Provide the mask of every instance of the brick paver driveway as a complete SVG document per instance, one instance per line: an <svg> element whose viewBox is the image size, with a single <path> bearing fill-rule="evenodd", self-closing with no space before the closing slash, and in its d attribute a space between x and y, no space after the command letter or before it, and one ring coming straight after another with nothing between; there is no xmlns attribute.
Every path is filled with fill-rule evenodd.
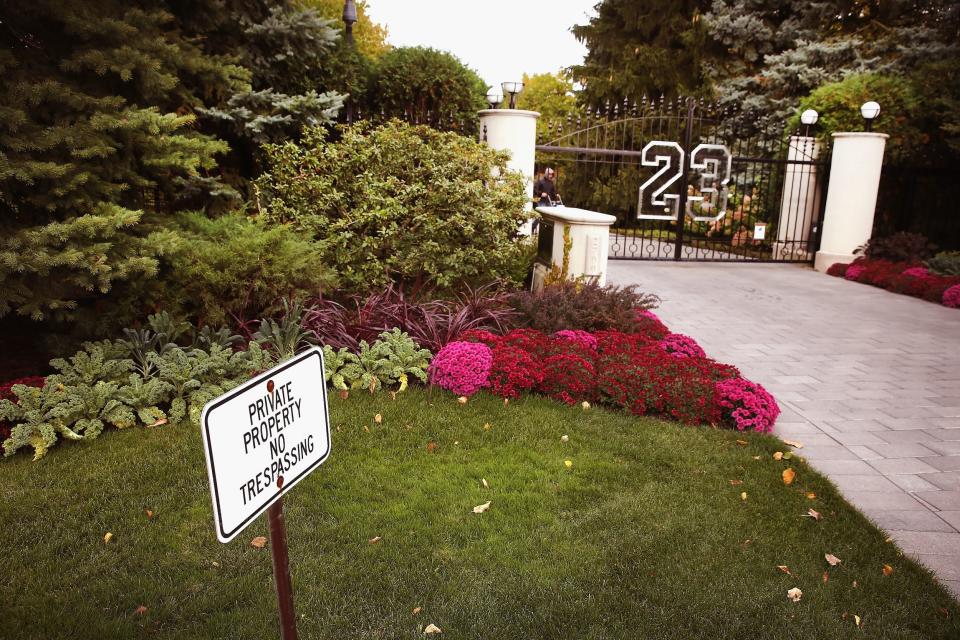
<svg viewBox="0 0 960 640"><path fill-rule="evenodd" d="M935 571L947 586L960 598L960 311L832 277L796 265L638 262L610 261L608 281L614 284L636 284L663 297L659 314L673 330L694 336L713 358L739 366L744 375L765 385L777 398L783 411L775 431L779 436L802 440L807 461L830 477L850 501L890 534L902 549Z"/></svg>

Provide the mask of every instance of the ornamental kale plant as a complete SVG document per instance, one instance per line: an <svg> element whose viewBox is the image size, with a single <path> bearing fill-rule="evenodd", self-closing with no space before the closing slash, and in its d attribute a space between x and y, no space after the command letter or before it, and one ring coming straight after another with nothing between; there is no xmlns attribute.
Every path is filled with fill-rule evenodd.
<svg viewBox="0 0 960 640"><path fill-rule="evenodd" d="M406 391L411 375L422 382L427 382L427 371L432 355L429 350L421 349L408 335L395 328L391 331L381 333L379 338L372 346L362 339L357 355L349 354L343 348L335 354L334 373L329 376L336 387L342 390L362 388L374 393L386 386L398 385L398 392ZM325 347L325 353L334 353L331 347Z"/></svg>

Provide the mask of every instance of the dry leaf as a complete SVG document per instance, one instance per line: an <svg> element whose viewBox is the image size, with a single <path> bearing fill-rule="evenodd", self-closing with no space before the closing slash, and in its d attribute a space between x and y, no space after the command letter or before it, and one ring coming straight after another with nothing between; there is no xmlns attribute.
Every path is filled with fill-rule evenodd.
<svg viewBox="0 0 960 640"><path fill-rule="evenodd" d="M732 486L735 486L742 485L743 481L738 479L731 479L729 481Z"/></svg>
<svg viewBox="0 0 960 640"><path fill-rule="evenodd" d="M742 501L746 501L748 496L747 492L742 492L740 495L740 497Z"/></svg>
<svg viewBox="0 0 960 640"><path fill-rule="evenodd" d="M459 441L454 441L454 445L457 446L459 445Z"/></svg>
<svg viewBox="0 0 960 640"><path fill-rule="evenodd" d="M583 401L581 405L583 410L586 411L590 409L590 403L586 401Z"/></svg>
<svg viewBox="0 0 960 640"><path fill-rule="evenodd" d="M368 544L375 544L379 543L382 539L382 537L380 536L376 536L368 540Z"/></svg>
<svg viewBox="0 0 960 640"><path fill-rule="evenodd" d="M802 592L799 588L795 587L787 591L787 597L794 602L798 602L802 596Z"/></svg>
<svg viewBox="0 0 960 640"><path fill-rule="evenodd" d="M759 456L753 456L753 459L756 460L760 460L761 458L761 456L757 455Z"/></svg>
<svg viewBox="0 0 960 640"><path fill-rule="evenodd" d="M104 535L103 539L105 544L106 544L110 543L114 535L110 532L108 532Z"/></svg>
<svg viewBox="0 0 960 640"><path fill-rule="evenodd" d="M860 616L856 615L854 615L854 620L857 627L860 627L861 621L861 620Z"/></svg>
<svg viewBox="0 0 960 640"><path fill-rule="evenodd" d="M468 402L468 398L465 396L461 396L457 398L458 403L462 404L466 404Z"/></svg>
<svg viewBox="0 0 960 640"><path fill-rule="evenodd" d="M484 488L489 488L489 486L488 482L484 477L483 479L482 477L481 482Z"/></svg>
<svg viewBox="0 0 960 640"><path fill-rule="evenodd" d="M504 404L505 406L509 404L509 400L508 398L504 398Z"/></svg>
<svg viewBox="0 0 960 640"><path fill-rule="evenodd" d="M774 460L779 461L783 458L783 453L779 451L778 451L773 454L773 456Z"/></svg>
<svg viewBox="0 0 960 640"><path fill-rule="evenodd" d="M488 501L488 502L475 506L472 511L476 514L480 514L488 510L492 502Z"/></svg>
<svg viewBox="0 0 960 640"><path fill-rule="evenodd" d="M412 610L412 615L416 615L420 613L422 611L422 607L418 607L420 606L416 607Z"/></svg>
<svg viewBox="0 0 960 640"><path fill-rule="evenodd" d="M799 449L803 448L804 445L800 442L791 440L783 439L782 442L794 448Z"/></svg>
<svg viewBox="0 0 960 640"><path fill-rule="evenodd" d="M822 515L818 512L811 508L810 508L805 516L810 517L819 522L822 518Z"/></svg>
<svg viewBox="0 0 960 640"><path fill-rule="evenodd" d="M824 557L830 566L836 566L842 562L842 560L832 554L827 553Z"/></svg>
<svg viewBox="0 0 960 640"><path fill-rule="evenodd" d="M147 606L141 605L135 609L135 613L139 615L141 615L145 614L148 610Z"/></svg>
<svg viewBox="0 0 960 640"><path fill-rule="evenodd" d="M258 549L261 549L265 547L267 543L267 538L264 536L257 536L251 540L250 545Z"/></svg>
<svg viewBox="0 0 960 640"><path fill-rule="evenodd" d="M568 460L570 459L564 461L565 467L569 469L572 468L573 464L572 460Z"/></svg>
<svg viewBox="0 0 960 640"><path fill-rule="evenodd" d="M748 442L744 440L737 439L736 442L738 445L745 446L749 443Z"/></svg>
<svg viewBox="0 0 960 640"><path fill-rule="evenodd" d="M378 413L374 416L374 420L376 424L382 424L382 415Z"/></svg>
<svg viewBox="0 0 960 640"><path fill-rule="evenodd" d="M829 580L829 575L828 571L824 571L822 575L822 582L826 584Z"/></svg>
<svg viewBox="0 0 960 640"><path fill-rule="evenodd" d="M153 510L145 509L145 513L148 518L148 519L152 519L154 514Z"/></svg>
<svg viewBox="0 0 960 640"><path fill-rule="evenodd" d="M168 420L166 418L162 418L157 420L153 423L146 426L149 428L160 426L164 425L168 423Z"/></svg>
<svg viewBox="0 0 960 640"><path fill-rule="evenodd" d="M794 480L796 475L795 471L791 468L786 468L782 473L782 480L785 485L790 485Z"/></svg>
<svg viewBox="0 0 960 640"><path fill-rule="evenodd" d="M395 401L397 396L397 392L395 391L390 391L391 400L393 400Z"/></svg>
<svg viewBox="0 0 960 640"><path fill-rule="evenodd" d="M439 445L434 441L429 441L426 448L428 453L433 453L437 450Z"/></svg>
<svg viewBox="0 0 960 640"><path fill-rule="evenodd" d="M367 425L364 425L364 430L366 433L370 433L370 429L369 428Z"/></svg>
<svg viewBox="0 0 960 640"><path fill-rule="evenodd" d="M486 423L483 425L483 429L487 431L491 430L492 426L488 423Z"/></svg>
<svg viewBox="0 0 960 640"><path fill-rule="evenodd" d="M789 569L786 565L778 565L777 568L782 572L788 575L792 575Z"/></svg>
<svg viewBox="0 0 960 640"><path fill-rule="evenodd" d="M561 442L565 443L569 441L569 436L565 434L561 438Z"/></svg>
<svg viewBox="0 0 960 640"><path fill-rule="evenodd" d="M212 561L212 566L215 567L219 568L220 567L220 563L216 561Z"/></svg>
<svg viewBox="0 0 960 640"><path fill-rule="evenodd" d="M339 396L341 400L344 400L348 399L349 395L349 391L345 390L340 390L339 392Z"/></svg>
<svg viewBox="0 0 960 640"><path fill-rule="evenodd" d="M858 587L858 583L855 579L852 583L852 588L856 588Z"/></svg>
<svg viewBox="0 0 960 640"><path fill-rule="evenodd" d="M884 577L885 576L890 576L893 572L894 571L892 567L888 564L884 564L882 569Z"/></svg>
<svg viewBox="0 0 960 640"><path fill-rule="evenodd" d="M423 632L425 635L432 634L437 634L442 633L441 629L435 625L431 623L425 628Z"/></svg>
<svg viewBox="0 0 960 640"><path fill-rule="evenodd" d="M807 499L812 500L816 499L816 494L813 492L808 492L806 495Z"/></svg>

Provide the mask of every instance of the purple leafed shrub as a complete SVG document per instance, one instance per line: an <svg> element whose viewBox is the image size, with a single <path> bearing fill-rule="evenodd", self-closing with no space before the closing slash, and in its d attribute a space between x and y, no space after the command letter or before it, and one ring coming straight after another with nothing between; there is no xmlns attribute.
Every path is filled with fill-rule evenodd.
<svg viewBox="0 0 960 640"><path fill-rule="evenodd" d="M396 328L409 334L417 344L435 353L469 330L489 330L503 333L515 313L508 303L508 295L499 291L492 285L468 290L453 300L431 300L424 295L409 296L393 285L388 285L384 290L367 296L353 296L343 303L325 299L317 300L308 305L303 318L303 327L314 333L319 341L334 348L345 347L355 351L362 339L371 344L381 332Z"/></svg>
<svg viewBox="0 0 960 640"><path fill-rule="evenodd" d="M493 362L493 352L487 345L475 342L450 342L437 353L430 364L429 373L430 383L462 396L471 396L480 389L487 386Z"/></svg>

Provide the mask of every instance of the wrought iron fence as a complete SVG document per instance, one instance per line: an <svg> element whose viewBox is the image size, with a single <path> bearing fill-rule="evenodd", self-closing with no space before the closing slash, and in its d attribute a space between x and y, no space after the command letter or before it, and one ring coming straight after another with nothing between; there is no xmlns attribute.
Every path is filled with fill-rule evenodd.
<svg viewBox="0 0 960 640"><path fill-rule="evenodd" d="M894 150L885 160L882 170L874 222L873 237L883 237L902 231L921 233L943 250L960 250L960 214L956 200L955 169L956 159L946 155L935 155L902 154Z"/></svg>

